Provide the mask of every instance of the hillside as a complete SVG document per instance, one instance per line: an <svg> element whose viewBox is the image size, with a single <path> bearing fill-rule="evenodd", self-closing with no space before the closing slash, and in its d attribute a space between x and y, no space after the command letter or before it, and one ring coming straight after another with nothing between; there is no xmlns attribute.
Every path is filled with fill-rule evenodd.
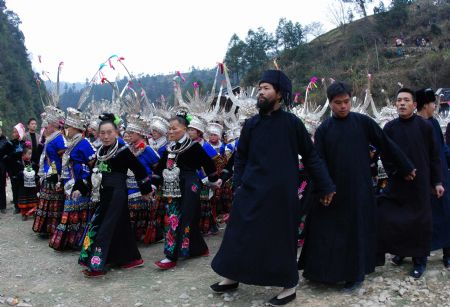
<svg viewBox="0 0 450 307"><path fill-rule="evenodd" d="M18 17L14 12L8 11L3 0L0 0L0 119L3 123L3 133L9 136L11 127L19 121L25 121L30 117L37 117L42 111L42 106L34 78L34 74L28 56L27 51L24 45L24 35L18 28L20 21Z"/></svg>
<svg viewBox="0 0 450 307"><path fill-rule="evenodd" d="M278 38L279 33L269 34L262 28L248 31L248 36L243 41L234 35L230 41L226 62L235 85L255 85L263 69L274 68L273 59L276 58L279 66L292 78L295 92L303 93L312 76L344 80L353 84L356 94L361 97L367 85L367 75L371 73L374 99L379 104L383 104L387 97L393 98L399 83L415 88L431 86L436 89L442 87L450 87L450 13L450 1L406 0L394 0L389 8L378 10L376 14L344 25L317 37L309 43L305 39L306 26L280 19L280 25L294 34L294 40L287 41L285 37ZM24 41L24 36L19 29L20 21L17 15L6 9L4 1L0 0L0 118L3 122L5 133L16 122L41 113L42 107ZM168 102L173 100L172 75L146 75L139 78L151 102L158 101L163 94ZM192 82L199 83L201 92L205 94L211 89L215 70L194 70L183 74L187 81L181 84L184 91L192 91ZM81 84L64 84L62 88L61 104L63 108L75 106L81 94ZM93 87L89 100L111 99L111 89L109 85L98 84ZM324 101L324 90L316 90L311 93L311 98L319 103ZM400 47L395 46L398 37L404 45ZM120 80L119 86L125 84L126 80Z"/></svg>
<svg viewBox="0 0 450 307"><path fill-rule="evenodd" d="M361 96L367 85L367 75L371 73L373 80L373 92L376 103L383 103L385 98L380 89L385 89L387 94L392 98L398 88L398 83L414 88L431 87L437 89L441 87L450 87L450 1L442 1L406 1L396 0L390 9L335 29L318 37L309 43L300 44L297 48L283 51L278 55L278 65L293 79L294 91L302 92L312 76L332 78L346 81L353 84L356 93ZM398 48L395 46L397 37L401 39L404 46ZM273 68L273 63L270 59L260 71L266 68ZM243 77L248 82L257 82L255 78L249 80L248 76ZM421 41L423 37L426 46L416 46Z"/></svg>

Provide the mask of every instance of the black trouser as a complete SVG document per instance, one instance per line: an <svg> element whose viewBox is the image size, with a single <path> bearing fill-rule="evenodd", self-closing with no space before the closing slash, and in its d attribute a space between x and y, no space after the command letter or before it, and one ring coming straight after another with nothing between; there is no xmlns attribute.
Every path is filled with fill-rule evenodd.
<svg viewBox="0 0 450 307"><path fill-rule="evenodd" d="M0 210L2 210L6 209L6 173L3 162L0 162Z"/></svg>
<svg viewBox="0 0 450 307"><path fill-rule="evenodd" d="M20 184L20 180L16 177L18 176L14 176L10 177L12 193L13 195L13 200L14 206L16 210L19 210L18 205L19 190Z"/></svg>
<svg viewBox="0 0 450 307"><path fill-rule="evenodd" d="M446 259L450 259L450 247L445 247L447 248L443 248L443 258Z"/></svg>
<svg viewBox="0 0 450 307"><path fill-rule="evenodd" d="M429 257L425 256L422 256L424 257L412 257L413 265L416 266L426 266L427 262L427 258Z"/></svg>

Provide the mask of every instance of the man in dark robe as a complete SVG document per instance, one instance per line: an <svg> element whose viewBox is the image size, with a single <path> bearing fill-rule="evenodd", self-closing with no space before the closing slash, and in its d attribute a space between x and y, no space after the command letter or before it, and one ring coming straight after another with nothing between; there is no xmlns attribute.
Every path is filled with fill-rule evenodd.
<svg viewBox="0 0 450 307"><path fill-rule="evenodd" d="M219 293L235 290L240 282L255 285L284 287L283 291L268 302L274 306L284 305L296 298L295 290L299 279L296 261L298 228L301 216L298 189L300 187L299 154L315 185L316 192L321 198L323 205L328 205L333 197L335 188L323 162L318 155L303 123L293 114L282 110L281 101L288 105L291 101L291 82L283 72L276 70L269 70L264 73L259 84L258 102L259 114L246 121L242 130L235 159L233 184L236 188L230 217L220 249L212 262L212 269L226 279L211 286L212 290Z"/></svg>
<svg viewBox="0 0 450 307"><path fill-rule="evenodd" d="M443 262L445 268L450 269L450 184L450 174L449 170L450 148L445 143L441 128L439 122L433 117L436 107L434 91L431 89L423 89L416 92L417 108L417 114L431 123L433 127L433 132L440 156L441 164L441 169L443 177L442 182L445 191L441 199L432 193L431 198L432 218L433 224L431 251L442 249L443 251Z"/></svg>
<svg viewBox="0 0 450 307"><path fill-rule="evenodd" d="M450 121L447 125L445 135L445 143L448 145L450 145Z"/></svg>
<svg viewBox="0 0 450 307"><path fill-rule="evenodd" d="M32 155L31 159L34 164L38 166L40 161L40 155L41 153L39 148L40 140L40 134L36 132L37 126L37 120L34 118L29 118L27 126L28 130L25 136L25 141L27 141L31 142L32 150Z"/></svg>
<svg viewBox="0 0 450 307"><path fill-rule="evenodd" d="M368 116L351 112L351 88L347 83L335 82L328 87L327 94L332 111L332 116L323 122L318 128L315 134L315 144L319 153L326 163L331 176L336 186L336 194L330 206L313 205L306 221L305 243L299 261L299 269L304 269L303 276L307 279L315 282L328 283L333 283L345 282L344 291L352 291L361 285L366 275L374 271L376 262L376 203L372 184L371 163L369 152L370 145L374 146L383 155L391 157L396 163L399 175L406 176L413 171L413 167L407 158L385 134L376 122Z"/></svg>
<svg viewBox="0 0 450 307"><path fill-rule="evenodd" d="M380 254L389 253L396 255L392 260L393 264L400 265L405 257L413 257L413 263L414 267L410 274L415 278L420 278L425 271L427 255L431 249L432 231L432 211L430 201L430 196L433 191L439 199L443 194L441 163L438 149L436 145L432 126L421 117L414 114L417 104L414 91L406 88L401 88L397 95L396 105L399 118L388 122L384 128L386 133L406 154L414 164L417 170L417 175L413 181L406 181L401 177L394 175L389 177L387 186L378 202L379 227L378 240L378 249ZM388 174L392 174L392 168L387 158L385 168Z"/></svg>
<svg viewBox="0 0 450 307"><path fill-rule="evenodd" d="M7 168L6 170L7 160L8 156L13 152L14 148L13 144L3 135L2 130L2 123L0 120L0 213L6 214L6 206L7 202L6 193L6 182Z"/></svg>

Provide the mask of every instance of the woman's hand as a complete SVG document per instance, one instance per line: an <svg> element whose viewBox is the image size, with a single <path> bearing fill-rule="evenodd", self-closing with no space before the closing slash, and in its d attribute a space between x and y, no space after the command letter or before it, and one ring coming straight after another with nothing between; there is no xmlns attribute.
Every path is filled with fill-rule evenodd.
<svg viewBox="0 0 450 307"><path fill-rule="evenodd" d="M211 184L211 188L215 190L216 189L220 188L222 184L222 179L219 179L215 182L209 184Z"/></svg>
<svg viewBox="0 0 450 307"><path fill-rule="evenodd" d="M72 195L72 200L76 200L81 196L81 192L78 190L77 190L73 192Z"/></svg>

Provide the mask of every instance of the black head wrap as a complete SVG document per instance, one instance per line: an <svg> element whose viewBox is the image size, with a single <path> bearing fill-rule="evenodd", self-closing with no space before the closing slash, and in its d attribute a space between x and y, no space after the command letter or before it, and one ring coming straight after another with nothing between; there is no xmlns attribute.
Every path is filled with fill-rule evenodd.
<svg viewBox="0 0 450 307"><path fill-rule="evenodd" d="M282 99L287 106L290 106L292 102L292 82L282 71L278 70L266 70L263 74L258 84L264 83L268 83L272 84L275 88L281 92Z"/></svg>

